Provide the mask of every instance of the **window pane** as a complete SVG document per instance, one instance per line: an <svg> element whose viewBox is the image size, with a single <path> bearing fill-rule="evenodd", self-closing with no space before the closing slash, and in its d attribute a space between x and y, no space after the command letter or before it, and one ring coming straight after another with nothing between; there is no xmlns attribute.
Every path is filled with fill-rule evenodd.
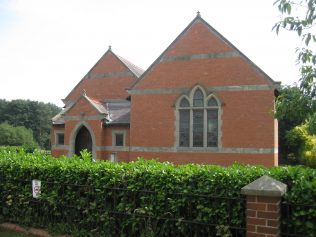
<svg viewBox="0 0 316 237"><path fill-rule="evenodd" d="M218 104L216 100L217 99L212 98L208 100L208 104L206 105L211 106L218 106Z"/></svg>
<svg viewBox="0 0 316 237"><path fill-rule="evenodd" d="M193 98L193 106L196 107L203 107L204 105L204 97L202 91L199 89L195 91Z"/></svg>
<svg viewBox="0 0 316 237"><path fill-rule="evenodd" d="M64 145L64 134L59 133L58 135L57 133L57 144L60 145Z"/></svg>
<svg viewBox="0 0 316 237"><path fill-rule="evenodd" d="M189 101L187 99L183 98L180 103L180 107L189 107L190 105L189 106Z"/></svg>
<svg viewBox="0 0 316 237"><path fill-rule="evenodd" d="M203 134L204 114L204 110L193 110L193 146L196 147L203 147Z"/></svg>
<svg viewBox="0 0 316 237"><path fill-rule="evenodd" d="M124 137L124 135L120 133L116 134L115 135L115 145L118 146L123 146L124 142L123 143Z"/></svg>
<svg viewBox="0 0 316 237"><path fill-rule="evenodd" d="M218 109L213 109L211 110L207 110L207 146L210 147L217 147L218 145Z"/></svg>
<svg viewBox="0 0 316 237"><path fill-rule="evenodd" d="M190 136L189 138L190 126L190 111L188 110L180 110L179 113L180 117L179 122L180 122L179 127L179 146L182 147L189 147L189 142Z"/></svg>

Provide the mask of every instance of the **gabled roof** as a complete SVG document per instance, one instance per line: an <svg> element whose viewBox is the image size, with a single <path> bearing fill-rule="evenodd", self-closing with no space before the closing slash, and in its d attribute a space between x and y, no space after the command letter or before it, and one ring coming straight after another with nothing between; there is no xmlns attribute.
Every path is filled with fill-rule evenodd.
<svg viewBox="0 0 316 237"><path fill-rule="evenodd" d="M110 54L114 56L131 74L131 77L135 76L135 80L137 80L141 75L144 71L144 70L132 63L126 59L122 57L115 54L112 50L111 46L110 45L108 49L102 56L86 74L77 84L70 92L66 97L66 98L62 100L65 104L68 102L68 99L67 99L77 87L81 84L83 80L88 79L89 79L92 72L96 67L99 64L103 61L106 56ZM122 88L125 89L127 88Z"/></svg>
<svg viewBox="0 0 316 237"><path fill-rule="evenodd" d="M230 42L201 17L200 12L199 13L198 11L196 16L182 32L176 38L162 53L148 68L139 78L129 89L133 89L139 82L143 80L150 71L158 64L162 61L163 58L170 49L186 34L195 23L200 22L204 24L209 30L225 43L235 51L239 56L243 58L250 64L260 73L262 74L264 79L269 83L274 84L277 88L280 83L276 82L272 79L261 69Z"/></svg>
<svg viewBox="0 0 316 237"><path fill-rule="evenodd" d="M63 124L65 123L64 115L66 115L68 111L72 108L82 99L84 99L92 106L97 110L99 114L104 115L104 123L108 124L109 125L121 125L130 124L130 110L131 106L129 101L111 101L103 103L99 101L87 96L85 92L83 92L83 93L75 102L71 102L58 114L52 118L52 122L54 125Z"/></svg>
<svg viewBox="0 0 316 237"><path fill-rule="evenodd" d="M54 124L64 124L65 121L64 120L63 116L72 108L82 99L85 99L92 107L96 109L99 114L103 114L107 116L108 112L101 102L87 96L85 91L83 91L82 95L74 102L72 102L68 103L64 109L58 114L52 118L53 125Z"/></svg>
<svg viewBox="0 0 316 237"><path fill-rule="evenodd" d="M89 71L87 74L88 75L98 64L106 55L110 53L114 55L119 61L123 63L126 68L134 75L135 75L135 77L139 78L145 70L137 66L126 59L120 56L115 54L112 50L112 48L110 45L108 49L104 54L97 62Z"/></svg>

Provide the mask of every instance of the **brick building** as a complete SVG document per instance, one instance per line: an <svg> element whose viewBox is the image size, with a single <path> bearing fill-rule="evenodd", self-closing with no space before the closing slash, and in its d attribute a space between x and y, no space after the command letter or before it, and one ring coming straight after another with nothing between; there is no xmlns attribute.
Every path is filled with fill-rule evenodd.
<svg viewBox="0 0 316 237"><path fill-rule="evenodd" d="M64 100L65 105L64 110L53 118L51 137L53 156L79 154L80 150L86 148L91 151L95 159L108 159L118 161L130 161L142 156L149 159L157 158L161 161L169 161L177 164L188 163L210 163L230 166L233 162L271 166L278 164L278 129L277 122L274 118L274 108L275 94L279 84L275 82L241 52L198 15L156 60L149 68L145 71L123 58L115 54L110 48L75 87Z"/></svg>

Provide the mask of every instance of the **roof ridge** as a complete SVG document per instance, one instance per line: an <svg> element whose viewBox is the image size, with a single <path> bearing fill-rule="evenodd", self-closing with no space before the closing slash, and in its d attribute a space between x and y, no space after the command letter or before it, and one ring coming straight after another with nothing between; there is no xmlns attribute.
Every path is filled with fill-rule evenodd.
<svg viewBox="0 0 316 237"><path fill-rule="evenodd" d="M188 30L192 27L194 23L199 22L203 23L209 30L235 50L238 54L246 60L261 73L262 73L265 79L269 82L275 84L275 81L269 77L266 73L253 62L235 46L227 39L214 28L207 22L202 18L200 12L198 11L196 16L174 40L169 45L158 57L147 69L129 89L130 90L132 90L139 82L143 80L143 79L154 66L159 63L162 58L166 53L168 50L174 46L176 42L180 40Z"/></svg>
<svg viewBox="0 0 316 237"><path fill-rule="evenodd" d="M111 52L112 53L114 54L111 49L111 47L110 45L108 49L99 59L90 69L83 77L76 85L68 94L65 98L66 99L61 100L65 103L67 100L67 99L70 95L81 83L81 82L87 78L89 74L97 65L107 54Z"/></svg>
<svg viewBox="0 0 316 237"><path fill-rule="evenodd" d="M81 84L83 80L87 79L91 73L92 70L110 53L116 58L117 58L119 62L121 62L135 77L136 82L137 80L142 74L145 70L136 65L128 60L114 53L111 46L110 45L108 49L99 59L90 69L76 85L68 94L62 101L66 104L66 102L69 100L67 99L76 88Z"/></svg>
<svg viewBox="0 0 316 237"><path fill-rule="evenodd" d="M138 79L135 83L131 85L130 89L134 88L146 75L160 60L164 55L183 35L194 23L196 20L201 19L202 19L200 13L196 15L196 16L185 28L168 46L156 59L146 70Z"/></svg>

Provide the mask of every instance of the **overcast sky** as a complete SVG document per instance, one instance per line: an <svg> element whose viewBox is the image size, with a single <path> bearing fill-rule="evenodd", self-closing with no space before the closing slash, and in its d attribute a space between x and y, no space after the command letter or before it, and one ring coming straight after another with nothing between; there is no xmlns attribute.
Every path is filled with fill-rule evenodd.
<svg viewBox="0 0 316 237"><path fill-rule="evenodd" d="M145 0L10 0L0 0L0 98L9 100L16 99L27 99L54 103L60 106L64 105L61 101L83 77L111 45L113 52L125 58L144 69L148 68L155 60L196 16L196 12L200 11L203 18L276 81L280 81L284 84L292 84L298 81L299 75L296 63L295 49L300 43L298 37L290 32L282 32L278 37L272 30L273 25L280 19L280 15L273 3L276 0L228 0L224 1L216 0L161 0L157 1Z"/></svg>

